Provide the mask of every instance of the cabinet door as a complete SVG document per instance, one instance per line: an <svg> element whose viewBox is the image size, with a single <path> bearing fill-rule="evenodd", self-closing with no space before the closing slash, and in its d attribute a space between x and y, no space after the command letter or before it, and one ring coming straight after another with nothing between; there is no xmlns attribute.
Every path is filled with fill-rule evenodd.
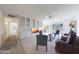
<svg viewBox="0 0 79 59"><path fill-rule="evenodd" d="M26 39L27 35L27 32L24 31L20 33L20 39Z"/></svg>
<svg viewBox="0 0 79 59"><path fill-rule="evenodd" d="M25 37L25 17L21 17L21 19L19 21L19 29L20 31L19 30L20 34L20 39L24 39Z"/></svg>
<svg viewBox="0 0 79 59"><path fill-rule="evenodd" d="M35 24L36 22L34 18L32 21L32 27L35 27Z"/></svg>
<svg viewBox="0 0 79 59"><path fill-rule="evenodd" d="M26 27L30 27L30 18L25 18L25 21Z"/></svg>

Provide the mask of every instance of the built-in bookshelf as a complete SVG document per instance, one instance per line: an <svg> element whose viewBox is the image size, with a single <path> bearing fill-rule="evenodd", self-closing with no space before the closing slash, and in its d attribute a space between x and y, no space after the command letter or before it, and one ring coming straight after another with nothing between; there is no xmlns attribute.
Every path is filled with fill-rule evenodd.
<svg viewBox="0 0 79 59"><path fill-rule="evenodd" d="M20 30L19 28L20 32L20 38L23 39L27 38L28 34L31 30L30 25L30 18L22 17L21 17L19 21L19 26Z"/></svg>
<svg viewBox="0 0 79 59"><path fill-rule="evenodd" d="M31 34L32 36L32 31L31 33L32 28L38 28L42 26L42 21L35 19L25 17L21 17L19 20L19 28L20 32L19 30L20 34L20 38L23 39L24 39L30 36Z"/></svg>

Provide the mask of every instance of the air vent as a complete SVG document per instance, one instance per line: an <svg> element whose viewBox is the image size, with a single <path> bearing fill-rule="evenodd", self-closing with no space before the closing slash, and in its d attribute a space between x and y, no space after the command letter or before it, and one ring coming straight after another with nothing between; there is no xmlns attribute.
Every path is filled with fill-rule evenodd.
<svg viewBox="0 0 79 59"><path fill-rule="evenodd" d="M16 17L13 15L7 15L10 17Z"/></svg>

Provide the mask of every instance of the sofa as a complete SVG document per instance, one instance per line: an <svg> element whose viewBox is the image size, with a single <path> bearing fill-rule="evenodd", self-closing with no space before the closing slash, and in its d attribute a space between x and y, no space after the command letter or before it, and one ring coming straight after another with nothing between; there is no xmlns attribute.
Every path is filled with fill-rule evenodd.
<svg viewBox="0 0 79 59"><path fill-rule="evenodd" d="M67 37L62 37L61 40L56 42L55 50L60 53L65 54L79 54L79 37L77 37L75 32L72 32L70 36L70 38L68 42L65 41L67 41ZM68 35L67 34L67 36L68 36Z"/></svg>

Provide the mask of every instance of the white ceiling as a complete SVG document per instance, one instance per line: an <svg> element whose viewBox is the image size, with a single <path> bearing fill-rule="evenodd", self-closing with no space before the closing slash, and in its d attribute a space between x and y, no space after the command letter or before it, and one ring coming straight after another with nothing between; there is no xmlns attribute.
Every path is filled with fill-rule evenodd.
<svg viewBox="0 0 79 59"><path fill-rule="evenodd" d="M36 17L40 16L44 16L52 14L54 14L59 11L63 12L62 11L64 10L73 9L75 9L73 8L77 6L78 8L79 5L63 5L55 4L57 5L49 4L0 4L0 10L7 12L13 13L18 15L25 16L32 16Z"/></svg>

